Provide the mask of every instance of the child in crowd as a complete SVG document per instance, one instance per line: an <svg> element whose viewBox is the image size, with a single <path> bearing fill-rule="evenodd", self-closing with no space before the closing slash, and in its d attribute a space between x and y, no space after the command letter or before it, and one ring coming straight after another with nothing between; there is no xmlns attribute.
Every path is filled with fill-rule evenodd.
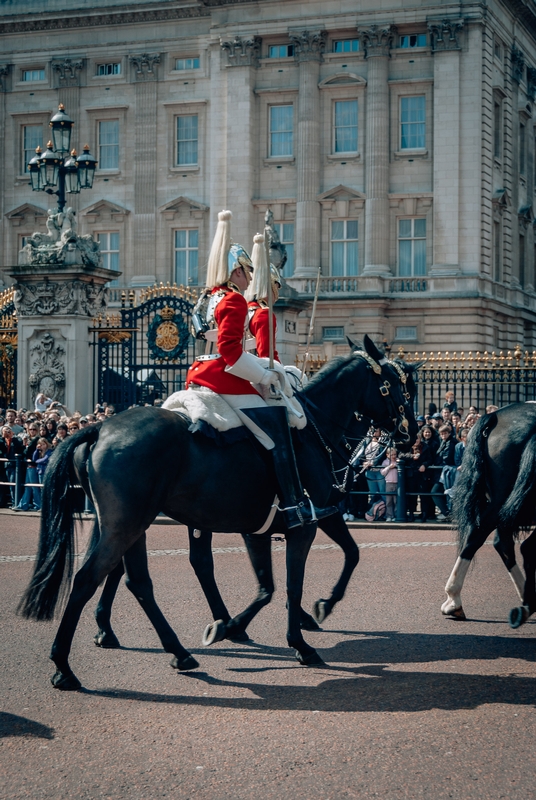
<svg viewBox="0 0 536 800"><path fill-rule="evenodd" d="M398 478L397 469L397 452L395 448L389 448L386 453L386 457L382 463L380 471L385 480L386 490L385 500L386 504L386 521L394 521L396 516L396 494Z"/></svg>

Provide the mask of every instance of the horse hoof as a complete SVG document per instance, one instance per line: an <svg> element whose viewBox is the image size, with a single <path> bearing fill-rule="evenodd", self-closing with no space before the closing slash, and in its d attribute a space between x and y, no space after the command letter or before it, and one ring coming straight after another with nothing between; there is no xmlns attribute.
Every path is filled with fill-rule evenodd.
<svg viewBox="0 0 536 800"><path fill-rule="evenodd" d="M74 691L78 690L82 687L81 683L72 672L64 673L60 670L58 668L51 679L51 682L54 688L65 691Z"/></svg>
<svg viewBox="0 0 536 800"><path fill-rule="evenodd" d="M187 654L185 657L181 658L174 656L171 661L170 664L173 668L179 671L186 671L198 668L199 664L195 658L191 654Z"/></svg>
<svg viewBox="0 0 536 800"><path fill-rule="evenodd" d="M94 640L95 646L108 649L119 649L120 645L119 641L114 633L112 632L109 633L101 630L95 635Z"/></svg>
<svg viewBox="0 0 536 800"><path fill-rule="evenodd" d="M316 650L312 649L311 652L304 654L300 653L300 651L296 650L296 658L301 665L306 666L325 666L325 663Z"/></svg>
<svg viewBox="0 0 536 800"><path fill-rule="evenodd" d="M462 606L451 609L447 611L442 611L443 615L447 618L457 620L464 621L467 619L464 611Z"/></svg>
<svg viewBox="0 0 536 800"><path fill-rule="evenodd" d="M225 639L227 625L222 620L218 620L207 626L204 632L202 642L203 646L209 646Z"/></svg>
<svg viewBox="0 0 536 800"><path fill-rule="evenodd" d="M232 642L237 643L244 643L252 641L249 636L245 630L244 631L236 630L238 631L228 633L224 638Z"/></svg>
<svg viewBox="0 0 536 800"><path fill-rule="evenodd" d="M311 631L320 631L322 630L313 617L302 610L300 621L300 626L302 630Z"/></svg>
<svg viewBox="0 0 536 800"><path fill-rule="evenodd" d="M321 599L314 603L313 608L313 616L317 623L321 624L331 612L328 601Z"/></svg>
<svg viewBox="0 0 536 800"><path fill-rule="evenodd" d="M516 629L518 628L526 622L530 616L530 612L527 606L519 606L521 607L516 607L511 610L509 616L509 624L511 628Z"/></svg>

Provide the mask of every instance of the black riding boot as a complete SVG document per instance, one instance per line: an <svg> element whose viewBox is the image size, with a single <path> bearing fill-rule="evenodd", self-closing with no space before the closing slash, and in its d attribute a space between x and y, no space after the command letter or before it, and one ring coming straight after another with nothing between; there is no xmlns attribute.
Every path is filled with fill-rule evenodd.
<svg viewBox="0 0 536 800"><path fill-rule="evenodd" d="M269 406L257 408L246 408L240 410L245 414L274 441L275 447L271 450L278 486L278 495L280 499L279 509L283 514L287 527L292 528L313 522L335 513L337 509L333 507L322 509L315 508L309 498L304 494L297 468L286 408Z"/></svg>

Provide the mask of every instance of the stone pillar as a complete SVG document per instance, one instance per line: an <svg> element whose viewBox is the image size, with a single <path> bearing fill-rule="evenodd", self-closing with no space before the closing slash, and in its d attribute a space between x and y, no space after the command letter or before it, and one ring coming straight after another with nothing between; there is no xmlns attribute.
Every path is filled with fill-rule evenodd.
<svg viewBox="0 0 536 800"><path fill-rule="evenodd" d="M434 62L434 76L433 175L434 206L433 245L433 262L429 275L434 276L445 276L458 274L459 267L460 135L460 78L459 33L463 26L463 20L431 21L428 26L433 44Z"/></svg>
<svg viewBox="0 0 536 800"><path fill-rule="evenodd" d="M111 279L119 276L120 272L81 264L66 265L53 263L16 266L7 272L15 281L15 303L18 319L17 397L19 406L33 408L36 395L42 391L64 404L69 411L85 413L92 409L94 400L92 392L92 352L89 333L93 317L106 313L107 291L105 284Z"/></svg>
<svg viewBox="0 0 536 800"><path fill-rule="evenodd" d="M156 228L157 138L157 94L158 66L160 62L160 54L143 54L130 56L132 75L136 86L135 135L135 148L133 156L134 168L134 195L135 207L133 223L134 243L134 264L133 275L145 275L154 273L156 261Z"/></svg>
<svg viewBox="0 0 536 800"><path fill-rule="evenodd" d="M254 229L254 212L252 201L255 191L256 161L257 149L254 143L254 127L255 123L254 104L255 70L260 55L261 41L260 37L254 36L248 40L236 35L232 40L221 41L222 60L227 73L226 100L226 110L227 126L220 134L226 136L226 202L233 213L232 238L251 252ZM216 220L219 209L212 209L212 218Z"/></svg>
<svg viewBox="0 0 536 800"><path fill-rule="evenodd" d="M368 64L366 99L366 153L365 164L366 186L365 227L365 264L361 275L390 277L389 258L390 245L388 235L389 227L389 117L388 59L396 28L391 25L381 26L374 25L359 31L360 37Z"/></svg>
<svg viewBox="0 0 536 800"><path fill-rule="evenodd" d="M9 65L5 64L0 64L0 141L5 142L5 95L10 72ZM4 217L5 211L5 168L0 171L0 219L4 228L8 224ZM0 259L2 259L2 263L7 263L3 260L7 257L6 246L6 238L4 235L4 242L0 254ZM0 274L0 291L4 286L4 280Z"/></svg>
<svg viewBox="0 0 536 800"><path fill-rule="evenodd" d="M294 277L301 278L316 276L320 262L321 207L317 198L320 191L320 93L318 87L320 71L320 66L325 48L326 31L289 31L289 37L294 47L294 57L299 66L299 88L295 148L297 172L295 247L296 256Z"/></svg>
<svg viewBox="0 0 536 800"><path fill-rule="evenodd" d="M223 60L220 39L211 49L210 80L210 105L208 111L210 118L208 126L208 147L209 173L207 177L209 184L210 230L205 259L205 263L215 233L218 212L227 207L227 176L226 172L227 158L227 120L226 87L227 71L222 63Z"/></svg>

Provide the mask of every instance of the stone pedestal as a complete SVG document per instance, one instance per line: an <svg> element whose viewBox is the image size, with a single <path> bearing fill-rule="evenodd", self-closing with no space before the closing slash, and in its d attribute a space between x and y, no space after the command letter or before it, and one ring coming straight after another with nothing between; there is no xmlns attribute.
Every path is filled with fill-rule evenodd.
<svg viewBox="0 0 536 800"><path fill-rule="evenodd" d="M15 295L14 300L18 318L18 358L17 395L19 407L34 408L36 394L43 392L64 404L69 411L85 413L91 410L93 405L92 382L92 355L89 330L94 317L106 313L107 301L106 283L119 277L120 272L99 267L90 267L79 264L68 266L51 263L36 265L21 265L6 271L15 281Z"/></svg>
<svg viewBox="0 0 536 800"><path fill-rule="evenodd" d="M285 282L281 288L279 299L274 307L276 318L277 328L276 345L281 361L284 365L295 365L299 347L299 314L310 306L309 302L300 298L298 292Z"/></svg>

